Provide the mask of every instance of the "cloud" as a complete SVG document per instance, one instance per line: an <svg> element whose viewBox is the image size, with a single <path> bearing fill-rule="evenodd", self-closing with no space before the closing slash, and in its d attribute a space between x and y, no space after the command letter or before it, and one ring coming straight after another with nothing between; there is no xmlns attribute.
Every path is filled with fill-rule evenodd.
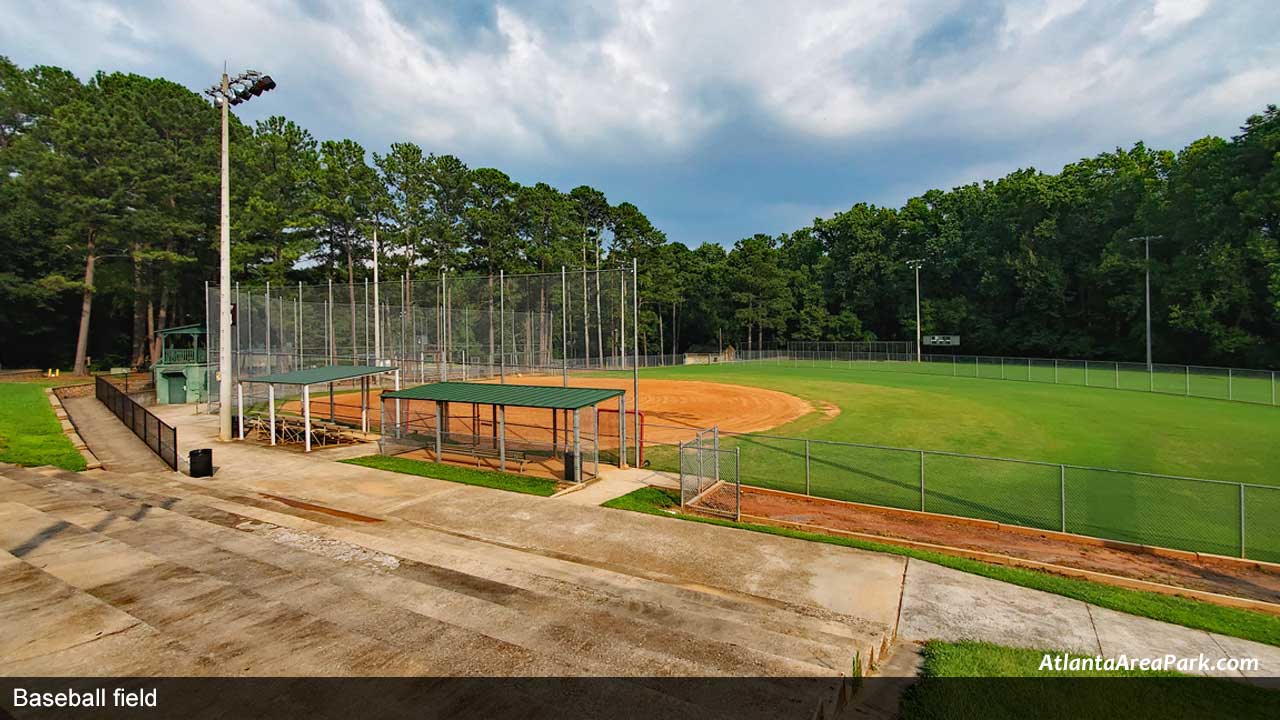
<svg viewBox="0 0 1280 720"><path fill-rule="evenodd" d="M561 2L466 4L378 0L225 0L220 3L1 1L0 45L21 64L58 63L85 75L99 68L163 75L199 90L213 82L223 65L269 71L281 85L271 99L237 108L243 118L285 113L322 137L354 137L376 152L401 139L509 170L519 178L588 182L639 203L662 202L656 216L685 217L725 214L730 236L782 229L779 218L867 199L884 202L982 171L997 175L1029 162L1045 168L1140 139L1169 148L1208 133L1229 134L1249 114L1274 101L1280 82L1280 17L1265 4L1159 0L1124 5L1097 0L867 0L815 0L805 3L650 0L565 0Z"/></svg>

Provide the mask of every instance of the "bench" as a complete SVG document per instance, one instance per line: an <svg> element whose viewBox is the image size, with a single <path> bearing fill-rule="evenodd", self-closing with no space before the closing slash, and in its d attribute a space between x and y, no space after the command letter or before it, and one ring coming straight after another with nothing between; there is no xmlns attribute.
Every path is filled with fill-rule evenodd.
<svg viewBox="0 0 1280 720"><path fill-rule="evenodd" d="M441 449L442 453L451 453L469 455L475 459L477 468L479 467L481 458L486 459L501 460L500 453L497 448L481 447L477 445L442 444ZM507 449L505 458L510 462L518 463L518 471L523 473L527 458L527 454L523 451Z"/></svg>

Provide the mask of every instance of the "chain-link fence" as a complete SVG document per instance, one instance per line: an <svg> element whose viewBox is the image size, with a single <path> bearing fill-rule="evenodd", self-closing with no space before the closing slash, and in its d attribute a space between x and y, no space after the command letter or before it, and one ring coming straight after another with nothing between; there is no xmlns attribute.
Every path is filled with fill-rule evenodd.
<svg viewBox="0 0 1280 720"><path fill-rule="evenodd" d="M740 473L734 477L745 485L843 501L964 517L1162 547L1280 562L1280 487L1072 465L752 433L717 431L714 445L717 453L736 451L740 456ZM689 501L706 491L716 476L706 471L706 433L700 433L694 439L680 443L678 468L663 466L664 453L648 450L655 470L680 470L683 500Z"/></svg>
<svg viewBox="0 0 1280 720"><path fill-rule="evenodd" d="M817 367L833 369L863 369L959 377L1044 383L1167 394L1273 405L1280 403L1280 383L1276 371L1179 365L1132 363L1105 361L938 354L925 354L917 361L911 349L905 353L851 344L847 349L809 349L819 343L792 343L788 349L737 353L722 362L765 362L787 367Z"/></svg>
<svg viewBox="0 0 1280 720"><path fill-rule="evenodd" d="M487 378L521 374L567 374L572 371L632 368L635 361L633 272L630 268L516 275L476 276L443 275L433 280L346 284L236 286L232 292L233 316L232 349L235 378L335 364L391 365L400 368L406 382ZM217 321L218 288L206 288L210 399L217 401L216 359L221 340Z"/></svg>
<svg viewBox="0 0 1280 720"><path fill-rule="evenodd" d="M677 447L681 501L681 508L694 508L703 512L737 519L741 517L740 449L735 448L721 448L718 427L697 431L693 440L679 443Z"/></svg>

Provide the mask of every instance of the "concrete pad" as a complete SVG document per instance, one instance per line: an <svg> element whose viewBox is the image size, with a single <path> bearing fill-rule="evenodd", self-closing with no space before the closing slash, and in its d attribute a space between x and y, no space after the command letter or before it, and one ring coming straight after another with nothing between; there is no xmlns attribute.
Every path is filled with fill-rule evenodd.
<svg viewBox="0 0 1280 720"><path fill-rule="evenodd" d="M1207 632L1168 624L1099 607L1089 607L1098 636L1102 656L1116 659L1122 655L1131 658L1156 658L1168 655L1194 659L1203 655L1214 661L1225 656L1223 650ZM1217 676L1239 676L1239 673L1210 671L1206 674Z"/></svg>
<svg viewBox="0 0 1280 720"><path fill-rule="evenodd" d="M908 640L938 639L947 641L978 640L1009 646L1053 650L1062 650L1093 655L1100 651L1087 604L1060 596L1017 586L912 559L907 566L898 636Z"/></svg>
<svg viewBox="0 0 1280 720"><path fill-rule="evenodd" d="M605 476L580 489L576 488L555 496L556 500L582 506L596 506L644 487L644 484L634 480L618 477Z"/></svg>
<svg viewBox="0 0 1280 720"><path fill-rule="evenodd" d="M107 605L43 572L4 553L7 560L0 569L0 585L6 589L4 595L0 595L0 626L5 629L0 635L0 657L7 662L17 662L41 655L82 645L108 635L113 635L139 624L138 620Z"/></svg>
<svg viewBox="0 0 1280 720"><path fill-rule="evenodd" d="M1256 670L1241 671L1241 675L1248 678L1259 678L1264 686L1280 689L1280 647L1273 646L1238 638L1211 633L1212 637L1228 658L1258 658L1260 667Z"/></svg>

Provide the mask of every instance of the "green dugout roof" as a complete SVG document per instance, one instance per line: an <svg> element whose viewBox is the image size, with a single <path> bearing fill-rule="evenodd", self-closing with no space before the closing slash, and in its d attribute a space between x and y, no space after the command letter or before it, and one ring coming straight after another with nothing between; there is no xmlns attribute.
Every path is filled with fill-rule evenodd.
<svg viewBox="0 0 1280 720"><path fill-rule="evenodd" d="M274 384L303 385L320 384L374 375L395 370L395 368L387 366L337 365L327 366L274 374L241 378L239 382L270 383Z"/></svg>
<svg viewBox="0 0 1280 720"><path fill-rule="evenodd" d="M550 386L506 385L458 382L438 382L391 392L385 392L380 396L385 399L397 399L472 403L505 406L574 410L595 405L624 394L623 390Z"/></svg>

